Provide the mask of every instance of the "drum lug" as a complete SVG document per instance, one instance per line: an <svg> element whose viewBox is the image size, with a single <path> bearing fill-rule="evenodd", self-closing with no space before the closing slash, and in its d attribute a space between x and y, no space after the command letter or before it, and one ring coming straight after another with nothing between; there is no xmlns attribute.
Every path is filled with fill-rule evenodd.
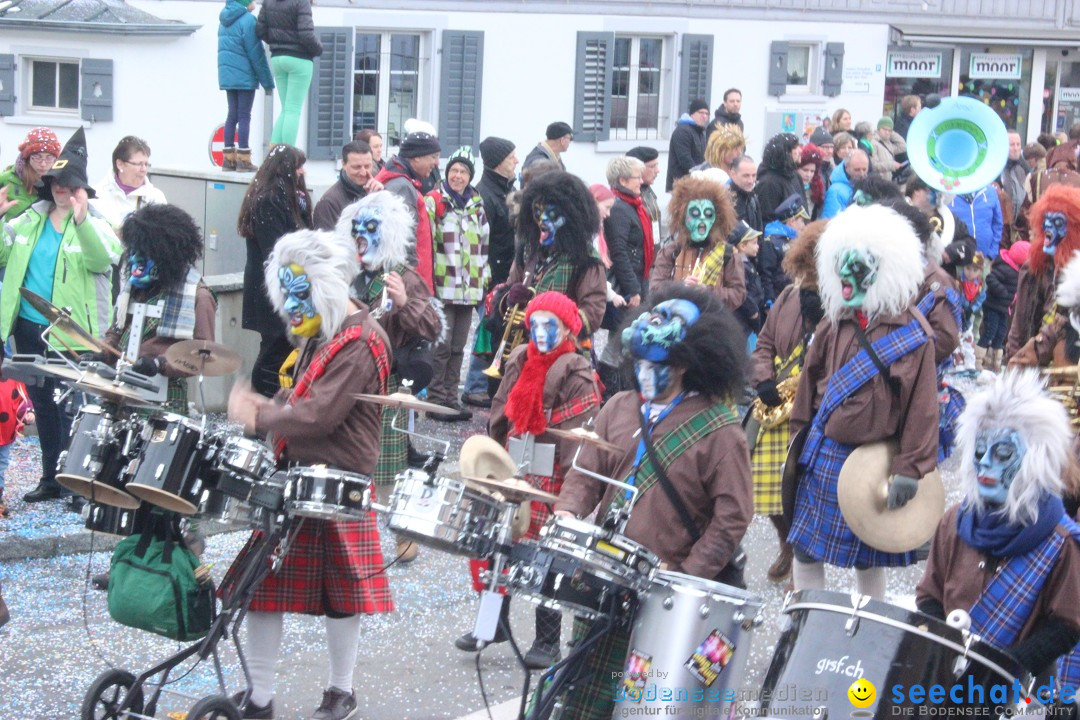
<svg viewBox="0 0 1080 720"><path fill-rule="evenodd" d="M859 626L859 619L857 615L854 614L845 621L845 632L848 637L852 637L857 633Z"/></svg>
<svg viewBox="0 0 1080 720"><path fill-rule="evenodd" d="M704 619L708 617L710 613L710 607L706 604L702 604L699 609L699 613L700 617Z"/></svg>
<svg viewBox="0 0 1080 720"><path fill-rule="evenodd" d="M954 677L959 678L965 673L970 663L965 654L964 656L955 657L953 664L953 671Z"/></svg>
<svg viewBox="0 0 1080 720"><path fill-rule="evenodd" d="M663 599L662 605L665 610L671 610L674 605L674 601L673 596L669 595Z"/></svg>

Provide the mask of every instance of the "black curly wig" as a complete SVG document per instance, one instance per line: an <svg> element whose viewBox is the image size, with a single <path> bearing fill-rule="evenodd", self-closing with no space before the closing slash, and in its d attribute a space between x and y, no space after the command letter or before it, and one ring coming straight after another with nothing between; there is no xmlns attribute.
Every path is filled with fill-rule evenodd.
<svg viewBox="0 0 1080 720"><path fill-rule="evenodd" d="M758 171L759 175L764 175L766 170L771 170L779 173L784 176L792 176L797 168L790 151L799 146L799 138L791 133L780 133L770 138L763 151L762 160Z"/></svg>
<svg viewBox="0 0 1080 720"><path fill-rule="evenodd" d="M694 303L702 313L699 318L688 330L684 340L674 345L669 352L669 364L684 370L683 389L730 403L736 403L745 389L747 370L746 338L736 318L710 289L674 282L662 284L649 298L649 307L652 308L667 300L684 299ZM632 368L633 359L626 350L622 371L625 377L634 378L633 383L637 387L636 377ZM641 314L628 312L625 326L629 326Z"/></svg>
<svg viewBox="0 0 1080 720"><path fill-rule="evenodd" d="M577 266L600 261L590 255L591 242L600 229L600 218L595 199L579 177L566 172L559 171L545 173L531 180L523 191L521 204L516 223L517 247L515 257L520 266L540 252L539 234L540 230L533 216L532 208L537 204L558 206L567 222L556 232L555 247L559 254L569 259Z"/></svg>
<svg viewBox="0 0 1080 720"><path fill-rule="evenodd" d="M169 289L182 285L190 267L195 265L203 253L203 239L200 229L192 217L176 205L158 204L149 204L128 215L121 228L121 235L124 251L120 265L126 271L129 255L136 253L153 260L157 267L159 282L162 288Z"/></svg>
<svg viewBox="0 0 1080 720"><path fill-rule="evenodd" d="M909 222L924 247L929 247L933 239L933 228L928 218L924 213L908 203L900 196L882 198L875 203L892 209Z"/></svg>

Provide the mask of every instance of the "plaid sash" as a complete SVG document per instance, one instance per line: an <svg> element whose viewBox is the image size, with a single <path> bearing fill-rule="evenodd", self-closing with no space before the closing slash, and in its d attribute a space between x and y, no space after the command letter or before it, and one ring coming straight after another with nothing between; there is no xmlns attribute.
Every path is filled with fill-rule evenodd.
<svg viewBox="0 0 1080 720"><path fill-rule="evenodd" d="M578 268L574 263L561 255L557 255L552 262L545 263L541 262L536 271L536 276L532 286L537 294L547 291L557 291L573 299L575 295L570 285L575 281ZM589 254L590 258L599 260L599 256L590 245Z"/></svg>
<svg viewBox="0 0 1080 720"><path fill-rule="evenodd" d="M386 273L376 273L367 285L364 295L361 299L368 307L374 309L381 302L381 298L385 285L384 277ZM396 272L400 275L404 276L405 272L409 269L409 265L401 264L385 272Z"/></svg>
<svg viewBox="0 0 1080 720"><path fill-rule="evenodd" d="M687 449L713 432L725 426L738 422L739 418L735 410L722 402L717 402L702 412L690 417L655 441L654 446L659 463L666 468ZM635 483L640 497L658 481L658 474L647 452L635 472L633 468L630 473L635 474ZM618 491L612 499L612 507L619 509L628 502L625 492Z"/></svg>
<svg viewBox="0 0 1080 720"><path fill-rule="evenodd" d="M345 346L361 338L365 331L362 325L354 325L340 332L322 348L306 369L287 401L290 406L307 396L311 387L325 372L328 365ZM388 383L390 372L390 363L385 345L380 337L372 329L364 339L375 360L379 378L380 394L386 394L388 390ZM280 460L287 445L285 435L275 439L274 448L275 460Z"/></svg>
<svg viewBox="0 0 1080 720"><path fill-rule="evenodd" d="M950 456L955 443L956 425L960 415L966 406L966 402L962 394L955 388L944 383L944 375L953 365L953 359L951 354L937 368L939 387L939 439L938 462L942 463ZM946 288L945 297L958 328L963 328L963 313L960 294L954 288ZM934 293L930 292L922 298L917 307L924 316L928 316L935 303Z"/></svg>
<svg viewBox="0 0 1080 720"><path fill-rule="evenodd" d="M148 306L162 304L162 317L154 320L154 330L158 336L184 340L193 338L196 320L195 308L197 289L202 277L195 268L189 268L183 285L163 293L159 293L147 301ZM126 347L127 333L131 328L127 325L127 316L131 293L130 278L126 270L122 277L121 291L117 299L116 323L118 328L125 331L120 347ZM151 318L147 318L144 328L144 340L149 337L146 331L149 327Z"/></svg>

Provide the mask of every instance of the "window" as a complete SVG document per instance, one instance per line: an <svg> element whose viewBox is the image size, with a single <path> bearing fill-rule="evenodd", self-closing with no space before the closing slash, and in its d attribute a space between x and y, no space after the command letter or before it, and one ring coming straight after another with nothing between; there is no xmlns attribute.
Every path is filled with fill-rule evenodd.
<svg viewBox="0 0 1080 720"><path fill-rule="evenodd" d="M355 36L353 112L353 132L368 128L385 129L384 136L388 145L399 145L402 138L404 121L419 115L421 78L421 69L428 60L423 55L424 38L419 33L374 33L357 31Z"/></svg>
<svg viewBox="0 0 1080 720"><path fill-rule="evenodd" d="M816 46L805 44L797 44L793 43L788 45L787 62L787 85L786 92L790 94L806 94L811 92L811 88L815 86L815 79L813 75L816 55L818 50Z"/></svg>
<svg viewBox="0 0 1080 720"><path fill-rule="evenodd" d="M664 39L657 37L615 37L611 81L611 112L610 119L611 139L647 139L660 137L660 119L663 53Z"/></svg>
<svg viewBox="0 0 1080 720"><path fill-rule="evenodd" d="M79 108L80 74L79 63L53 59L30 59L25 62L28 69L28 84L30 91L30 111L52 111L77 113Z"/></svg>

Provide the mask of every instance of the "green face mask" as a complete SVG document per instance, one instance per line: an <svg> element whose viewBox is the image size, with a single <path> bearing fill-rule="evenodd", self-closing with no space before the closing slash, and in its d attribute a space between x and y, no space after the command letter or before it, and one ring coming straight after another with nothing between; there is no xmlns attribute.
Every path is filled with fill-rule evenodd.
<svg viewBox="0 0 1080 720"><path fill-rule="evenodd" d="M684 219L684 224L690 234L691 243L699 245L705 243L715 221L715 207L712 201L707 199L696 199L689 201Z"/></svg>
<svg viewBox="0 0 1080 720"><path fill-rule="evenodd" d="M850 250L843 253L837 260L837 270L842 286L842 302L847 307L860 308L865 301L867 291L876 280L878 260L876 256L857 250Z"/></svg>

